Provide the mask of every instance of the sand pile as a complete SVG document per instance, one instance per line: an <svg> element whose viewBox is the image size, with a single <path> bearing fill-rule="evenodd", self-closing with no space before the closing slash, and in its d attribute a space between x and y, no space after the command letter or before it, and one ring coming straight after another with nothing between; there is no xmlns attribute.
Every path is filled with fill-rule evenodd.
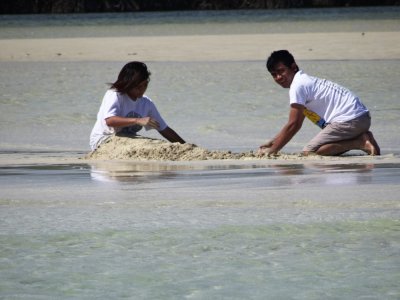
<svg viewBox="0 0 400 300"><path fill-rule="evenodd" d="M278 156L265 156L259 157L256 152L251 151L247 152L234 153L230 151L213 151L205 149L189 143L185 144L173 143L163 140L148 138L140 136L119 136L117 135L110 138L94 151L86 155L85 159L94 160L126 160L149 161L188 161L211 160L272 160L276 159L283 161L316 160L334 161L357 157L371 158L370 156L362 155L328 156L311 155L305 156L300 153L289 154L280 152Z"/></svg>
<svg viewBox="0 0 400 300"><path fill-rule="evenodd" d="M165 160L178 161L228 159L253 159L257 158L256 153L251 152L237 153L233 153L229 151L211 151L197 146L193 144L187 144L171 143L166 141L141 137L131 137L113 136L94 151L88 154L86 158L90 159L107 160L113 159L134 160Z"/></svg>

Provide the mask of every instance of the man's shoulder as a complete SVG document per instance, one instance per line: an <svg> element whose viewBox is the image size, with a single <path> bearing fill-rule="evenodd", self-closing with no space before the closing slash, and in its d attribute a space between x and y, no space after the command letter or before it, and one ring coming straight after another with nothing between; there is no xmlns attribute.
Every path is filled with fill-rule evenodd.
<svg viewBox="0 0 400 300"><path fill-rule="evenodd" d="M313 85L315 83L316 79L316 77L311 76L305 73L304 71L300 70L295 74L292 84L293 82L293 87L307 86Z"/></svg>
<svg viewBox="0 0 400 300"><path fill-rule="evenodd" d="M309 75L303 71L301 70L300 70L296 73L295 78L297 77L300 80L305 81L309 81L311 82L315 80L316 78L316 77Z"/></svg>

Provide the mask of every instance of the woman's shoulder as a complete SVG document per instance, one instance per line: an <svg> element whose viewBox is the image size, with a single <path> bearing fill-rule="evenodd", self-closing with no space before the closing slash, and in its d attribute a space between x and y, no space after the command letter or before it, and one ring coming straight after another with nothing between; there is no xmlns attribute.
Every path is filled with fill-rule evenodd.
<svg viewBox="0 0 400 300"><path fill-rule="evenodd" d="M120 93L114 89L108 89L105 93L105 98L116 100L122 100L128 96Z"/></svg>
<svg viewBox="0 0 400 300"><path fill-rule="evenodd" d="M118 95L118 94L115 90L111 89L108 89L105 93L104 97L107 98L113 97L117 97Z"/></svg>
<svg viewBox="0 0 400 300"><path fill-rule="evenodd" d="M144 104L148 104L149 106L149 104L154 105L154 103L151 98L146 95L144 95L140 98L140 102Z"/></svg>
<svg viewBox="0 0 400 300"><path fill-rule="evenodd" d="M112 89L108 89L105 93L103 99L103 104L106 105L115 105L117 102L120 106L125 101L124 97L125 96Z"/></svg>
<svg viewBox="0 0 400 300"><path fill-rule="evenodd" d="M140 98L144 101L148 101L153 102L151 98L145 94Z"/></svg>

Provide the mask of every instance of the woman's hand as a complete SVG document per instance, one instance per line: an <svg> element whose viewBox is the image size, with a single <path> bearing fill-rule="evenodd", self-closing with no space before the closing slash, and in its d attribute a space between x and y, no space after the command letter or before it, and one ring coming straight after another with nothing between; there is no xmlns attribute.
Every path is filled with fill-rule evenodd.
<svg viewBox="0 0 400 300"><path fill-rule="evenodd" d="M146 117L142 118L137 118L137 124L141 126L147 126L155 129L159 129L160 125L156 120L150 117Z"/></svg>
<svg viewBox="0 0 400 300"><path fill-rule="evenodd" d="M134 118L115 116L111 116L113 117L110 117L105 120L107 125L108 126L117 128L119 127L120 128L134 125L147 126L158 130L160 126L158 122L154 119L150 117L138 118Z"/></svg>

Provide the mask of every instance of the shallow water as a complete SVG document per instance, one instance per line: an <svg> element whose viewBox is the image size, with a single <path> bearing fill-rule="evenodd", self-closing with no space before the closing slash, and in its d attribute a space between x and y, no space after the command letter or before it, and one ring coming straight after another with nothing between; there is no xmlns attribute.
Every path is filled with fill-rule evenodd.
<svg viewBox="0 0 400 300"><path fill-rule="evenodd" d="M159 12L133 13L71 14L22 16L6 15L0 16L0 38L43 38L76 37L134 36L196 35L211 34L253 34L276 33L328 32L357 32L380 31L398 31L400 27L399 19L400 7L340 8L308 9L260 10L195 11Z"/></svg>
<svg viewBox="0 0 400 300"><path fill-rule="evenodd" d="M130 163L100 162L62 163L64 157L81 157L89 150L88 139L107 82L113 81L124 62L0 62L0 159L0 298L9 299L308 299L400 299L400 217L399 202L400 164L385 162L400 155L399 125L398 60L360 61L299 61L300 66L308 73L336 81L355 91L372 112L372 127L384 155L378 159L347 157L339 161L281 161L277 160L212 162L138 162ZM169 124L187 140L205 148L238 151L255 150L261 142L275 134L287 119L287 91L277 86L266 72L263 57L253 61L233 62L148 62L153 77L148 92ZM219 12L134 14L135 19L119 14L63 16L0 16L1 38L127 35L186 34L228 33L313 32L373 30L377 31L398 30L398 7L361 9L281 11L275 12ZM295 139L285 148L285 152L299 152L318 129L308 122ZM59 163L34 163L47 158ZM159 137L147 131L148 136Z"/></svg>
<svg viewBox="0 0 400 300"><path fill-rule="evenodd" d="M152 72L152 79L147 93L155 102L166 121L187 141L206 148L239 151L255 150L265 140L273 137L287 119L288 92L275 84L265 70L265 61L252 61L250 62L191 63L171 62L149 62L149 67ZM102 98L107 87L105 83L115 80L115 74L125 63L111 62L32 62L22 63L0 62L1 71L0 78L1 95L0 102L3 117L0 121L1 150L29 149L36 150L50 149L88 151L88 138ZM396 75L400 65L400 60L388 60L386 61L299 61L300 65L306 72L339 82L357 93L370 110L373 118L372 130L381 146L383 153L400 153L400 139L393 139L400 124L398 117L400 109L398 102L399 89ZM299 152L307 141L317 133L318 128L309 122L305 122L304 128L285 148L287 152ZM157 133L144 131L140 134L159 138ZM379 68L379 76L375 73Z"/></svg>
<svg viewBox="0 0 400 300"><path fill-rule="evenodd" d="M0 252L2 266L0 290L2 297L17 299L92 298L169 299L263 299L267 298L302 299L340 298L397 299L400 294L398 287L399 273L400 234L398 189L400 165L362 163L358 164L277 164L245 162L222 165L215 163L107 163L87 165L36 165L0 167L0 176L8 185L2 185Z"/></svg>
<svg viewBox="0 0 400 300"><path fill-rule="evenodd" d="M2 241L6 246L9 259L3 266L9 270L7 278L2 278L2 295L14 299L43 299L68 298L91 299L95 298L112 299L263 299L267 298L304 299L335 299L339 298L398 299L398 271L394 257L398 257L399 244L392 242L398 240L399 223L395 221L376 220L362 223L352 222L327 224L258 226L226 226L210 229L189 229L172 227L167 229L135 230L112 230L67 234L16 236Z"/></svg>
<svg viewBox="0 0 400 300"><path fill-rule="evenodd" d="M276 298L310 299L329 298L351 298L398 299L400 235L398 189L400 165L369 162L354 164L350 162L325 164L313 161L304 163L232 162L225 165L211 162L195 163L142 162L132 163L95 162L76 165L11 165L0 168L0 179L2 183L0 253L2 264L1 293L4 298L30 299L73 298L97 298L172 299L181 298L264 299L266 295Z"/></svg>

